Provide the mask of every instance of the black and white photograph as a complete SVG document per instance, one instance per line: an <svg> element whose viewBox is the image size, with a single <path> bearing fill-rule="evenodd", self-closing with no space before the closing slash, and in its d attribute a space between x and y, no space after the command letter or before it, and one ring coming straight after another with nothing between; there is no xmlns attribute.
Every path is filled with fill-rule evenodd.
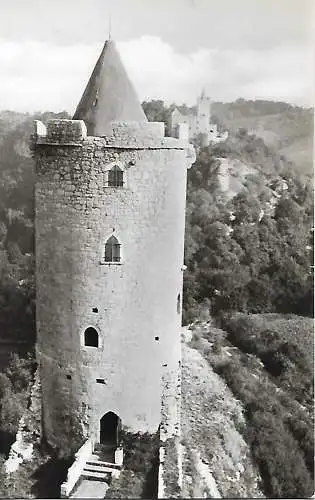
<svg viewBox="0 0 315 500"><path fill-rule="evenodd" d="M0 499L236 499L314 499L314 179L315 3L311 0L0 0Z"/></svg>

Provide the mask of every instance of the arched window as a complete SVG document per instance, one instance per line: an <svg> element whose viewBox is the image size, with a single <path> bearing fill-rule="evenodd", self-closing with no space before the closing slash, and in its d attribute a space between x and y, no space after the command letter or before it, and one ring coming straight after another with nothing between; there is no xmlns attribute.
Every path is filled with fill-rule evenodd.
<svg viewBox="0 0 315 500"><path fill-rule="evenodd" d="M121 258L120 253L120 246L119 242L116 237L113 234L107 241L105 245L105 259L104 257L105 262L120 262Z"/></svg>
<svg viewBox="0 0 315 500"><path fill-rule="evenodd" d="M123 176L123 172L119 167L118 165L114 165L108 172L108 186L113 187L123 187L124 181Z"/></svg>
<svg viewBox="0 0 315 500"><path fill-rule="evenodd" d="M99 345L98 332L93 327L89 327L85 330L84 335L84 344L85 346L94 347L98 347Z"/></svg>

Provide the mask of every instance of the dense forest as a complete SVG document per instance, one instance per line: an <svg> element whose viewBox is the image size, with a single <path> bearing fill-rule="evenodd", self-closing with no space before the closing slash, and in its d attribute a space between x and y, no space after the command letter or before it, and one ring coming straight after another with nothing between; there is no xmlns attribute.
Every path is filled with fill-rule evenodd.
<svg viewBox="0 0 315 500"><path fill-rule="evenodd" d="M186 262L188 269L185 278L185 308L186 322L194 318L194 311L203 301L207 303L211 314L215 316L225 311L268 312L294 313L305 315L313 315L313 193L311 180L300 176L291 164L268 149L262 140L241 130L235 137L231 137L224 143L200 150L196 163L188 175L186 242ZM231 199L226 200L221 191L217 174L221 157L230 159L239 158L247 165L259 165L254 174L247 177L244 188Z"/></svg>
<svg viewBox="0 0 315 500"><path fill-rule="evenodd" d="M217 105L215 119L221 128L229 128L229 138L226 142L202 148L196 138L197 161L188 172L186 224L184 290L184 324L202 320L214 322L228 332L227 341L263 360L272 377L278 377L286 394L286 402L272 400L269 414L263 406L273 390L262 382L260 387L246 387L248 367L240 369L240 364L218 363L214 353L207 358L245 405L250 425L245 431L257 462L269 477L270 488L265 488L266 495L281 498L285 495L308 495L312 478L312 434L313 368L308 357L313 348L309 323L296 322L294 340L287 322L269 323L268 317L285 318L287 314L309 317L313 316L313 183L305 163L301 168L283 154L281 147L293 148L295 139L300 143L301 137L297 131L290 144L283 142L267 145L264 139L243 126L249 115L252 124L256 116L279 116L294 115L304 123L303 142L307 134L312 135L308 111L303 112L284 103L264 103L264 113L254 105L242 100L230 108ZM35 333L34 232L34 166L28 144L33 128L33 120L68 117L67 113L26 115L4 111L0 116L0 327L1 362L0 385L0 453L5 457L16 432L18 420L27 404L27 391L32 380ZM165 106L161 100L142 103L149 120L164 121L168 133L170 114L174 106ZM220 165L223 159L236 166L232 176L239 180L237 192L232 196L223 191L220 179ZM284 439L287 449L299 449L298 453L285 458L285 450L278 444L282 454L273 459L270 438L275 439L276 428L279 432L278 440ZM243 121L240 128L231 127L233 109ZM244 176L236 168L240 164L248 166L251 173ZM295 401L308 408L306 417ZM296 456L300 465L292 472ZM288 487L284 486L291 473L292 479ZM263 316L265 328L256 319ZM265 463L274 463L271 472ZM268 434L267 428L275 429L273 434ZM8 353L15 353L10 363ZM288 125L283 129L287 135Z"/></svg>

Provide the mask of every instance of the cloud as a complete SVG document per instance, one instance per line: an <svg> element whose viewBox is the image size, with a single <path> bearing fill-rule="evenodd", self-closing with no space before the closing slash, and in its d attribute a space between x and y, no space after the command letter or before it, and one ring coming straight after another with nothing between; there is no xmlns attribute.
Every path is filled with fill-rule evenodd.
<svg viewBox="0 0 315 500"><path fill-rule="evenodd" d="M141 99L163 99L168 103L172 102L193 104L202 87L206 88L210 96L215 100L229 101L241 97L251 99L255 98L281 100L304 105L311 105L313 101L313 69L312 50L304 46L280 46L263 50L237 49L211 49L201 48L187 54L179 53L170 45L158 37L144 36L136 39L121 42L117 44L124 63ZM8 109L24 111L45 110L56 111L66 109L73 112L81 96L101 48L99 44L81 44L62 46L32 41L21 43L2 40L0 44L0 65L2 73L0 83L0 109Z"/></svg>
<svg viewBox="0 0 315 500"><path fill-rule="evenodd" d="M197 95L202 87L206 87L208 93L213 99L226 101L236 99L240 97L251 99L260 98L289 101L294 103L308 105L312 104L313 72L313 58L312 50L304 47L280 46L264 50L236 49L200 49L188 55L177 53L167 44L158 38L148 37L143 38L120 44L122 57L137 88L141 95L146 98L158 98L163 96L168 101L194 103ZM137 53L137 61L132 60Z"/></svg>

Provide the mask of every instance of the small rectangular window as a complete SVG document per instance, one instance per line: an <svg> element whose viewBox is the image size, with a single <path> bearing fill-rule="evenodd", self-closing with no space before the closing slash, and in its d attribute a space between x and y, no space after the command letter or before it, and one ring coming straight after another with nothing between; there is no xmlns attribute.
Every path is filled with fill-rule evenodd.
<svg viewBox="0 0 315 500"><path fill-rule="evenodd" d="M105 384L105 380L101 378L97 378L96 381L97 383L101 384Z"/></svg>

